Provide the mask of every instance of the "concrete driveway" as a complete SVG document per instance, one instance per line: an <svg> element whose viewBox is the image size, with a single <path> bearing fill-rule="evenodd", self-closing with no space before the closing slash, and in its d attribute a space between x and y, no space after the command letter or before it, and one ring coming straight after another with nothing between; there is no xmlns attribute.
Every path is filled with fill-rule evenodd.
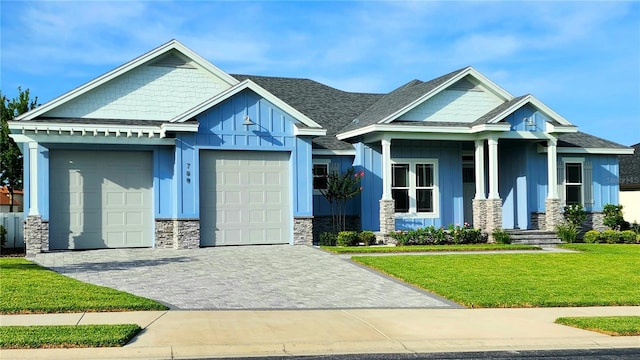
<svg viewBox="0 0 640 360"><path fill-rule="evenodd" d="M39 264L60 273L82 281L117 289L159 301L175 309L203 310L222 309L332 309L359 308L450 308L459 306L437 296L407 285L359 266L344 258L308 246L273 245L206 248L191 250L141 249L119 249L57 252L38 254L34 260Z"/></svg>

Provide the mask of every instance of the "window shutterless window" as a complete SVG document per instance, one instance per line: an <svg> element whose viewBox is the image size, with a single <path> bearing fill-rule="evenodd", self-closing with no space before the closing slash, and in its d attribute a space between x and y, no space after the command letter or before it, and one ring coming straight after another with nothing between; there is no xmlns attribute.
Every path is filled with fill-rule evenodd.
<svg viewBox="0 0 640 360"><path fill-rule="evenodd" d="M420 213L434 215L437 213L437 198L438 194L437 179L437 160L410 160L404 161L398 160L392 164L391 194L395 202L395 213Z"/></svg>
<svg viewBox="0 0 640 360"><path fill-rule="evenodd" d="M329 167L329 164L321 163L323 164L313 164L313 189L316 190L327 189L327 183Z"/></svg>

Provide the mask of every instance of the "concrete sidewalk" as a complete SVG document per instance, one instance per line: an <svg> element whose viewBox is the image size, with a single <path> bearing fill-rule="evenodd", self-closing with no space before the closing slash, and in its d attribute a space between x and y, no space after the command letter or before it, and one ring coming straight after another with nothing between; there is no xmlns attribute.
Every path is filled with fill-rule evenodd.
<svg viewBox="0 0 640 360"><path fill-rule="evenodd" d="M210 357L303 355L370 353L412 353L511 350L589 349L608 348L640 348L640 337L615 337L555 324L554 319L563 316L593 316L640 315L640 307L586 307L582 308L480 309L374 309L251 311L186 311L21 315L0 315L0 325L137 323L144 329L131 343L122 348L9 350L1 350L0 359L182 359Z"/></svg>

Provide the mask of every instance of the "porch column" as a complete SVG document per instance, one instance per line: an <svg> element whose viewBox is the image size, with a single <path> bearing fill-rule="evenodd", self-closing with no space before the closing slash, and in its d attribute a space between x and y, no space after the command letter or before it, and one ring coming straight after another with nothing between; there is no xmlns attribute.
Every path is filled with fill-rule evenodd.
<svg viewBox="0 0 640 360"><path fill-rule="evenodd" d="M552 138L547 141L548 188L547 197L545 201L545 229L548 231L555 231L555 227L562 221L561 204L558 194L557 162L557 138Z"/></svg>
<svg viewBox="0 0 640 360"><path fill-rule="evenodd" d="M485 202L484 214L486 223L484 229L490 234L496 229L502 227L502 200L500 199L498 185L498 139L493 137L488 139L489 153L489 193L488 198Z"/></svg>
<svg viewBox="0 0 640 360"><path fill-rule="evenodd" d="M485 229L487 224L486 219L486 199L485 174L484 167L485 163L484 156L484 144L485 140L475 140L475 152L474 156L475 166L475 196L472 201L473 225L474 228Z"/></svg>
<svg viewBox="0 0 640 360"><path fill-rule="evenodd" d="M382 150L382 164L383 188L382 197L380 201L379 219L380 223L380 232L377 240L387 243L392 240L388 235L390 232L395 231L395 203L391 194L391 179L392 175L391 166L391 141L390 137L386 136L381 140Z"/></svg>
<svg viewBox="0 0 640 360"><path fill-rule="evenodd" d="M29 165L29 204L28 215L24 223L24 238L26 253L27 257L31 257L38 253L49 250L49 235L48 222L43 220L39 211L39 198L38 194L39 180L38 167L39 147L37 142L28 142L28 152L24 155L28 157Z"/></svg>
<svg viewBox="0 0 640 360"><path fill-rule="evenodd" d="M498 138L488 138L489 154L489 199L499 199L498 182Z"/></svg>
<svg viewBox="0 0 640 360"><path fill-rule="evenodd" d="M382 148L382 161L383 187L382 200L392 200L391 191L391 160L390 151L391 142L390 138L386 137L381 140Z"/></svg>
<svg viewBox="0 0 640 360"><path fill-rule="evenodd" d="M29 152L28 157L29 155L29 207L28 216L39 216L38 199L38 142L29 142L28 144Z"/></svg>

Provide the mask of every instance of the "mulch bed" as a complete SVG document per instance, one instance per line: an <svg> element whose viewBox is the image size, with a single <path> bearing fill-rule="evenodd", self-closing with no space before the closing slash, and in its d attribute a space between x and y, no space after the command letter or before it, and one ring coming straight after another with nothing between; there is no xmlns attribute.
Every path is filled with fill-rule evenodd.
<svg viewBox="0 0 640 360"><path fill-rule="evenodd" d="M3 248L0 253L0 257L24 257L25 255L25 249L23 248Z"/></svg>

